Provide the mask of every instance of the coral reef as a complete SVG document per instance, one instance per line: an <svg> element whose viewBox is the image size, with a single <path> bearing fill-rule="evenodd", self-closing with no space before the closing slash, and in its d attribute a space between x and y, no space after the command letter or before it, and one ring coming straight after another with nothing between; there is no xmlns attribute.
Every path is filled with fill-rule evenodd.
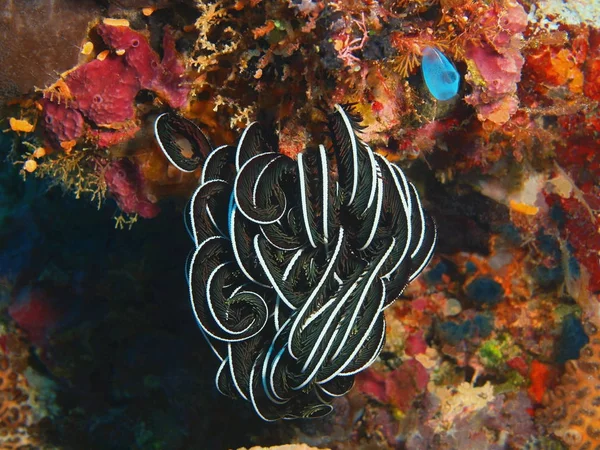
<svg viewBox="0 0 600 450"><path fill-rule="evenodd" d="M131 138L140 130L135 111L135 101L139 91L143 89L154 92L170 106L176 109L185 105L190 88L184 73L184 67L177 57L173 38L169 30L165 28L162 48L163 52L162 61L151 47L146 36L129 28L127 21L121 22L106 20L93 28L108 50L99 51L95 59L69 71L57 82L45 90L41 104L44 124L49 140L60 148L67 141L77 140L85 134L87 140L93 141L98 148L112 146ZM84 130L83 117L90 125L90 130Z"/></svg>
<svg viewBox="0 0 600 450"><path fill-rule="evenodd" d="M469 68L466 79L473 87L473 92L465 98L466 102L476 107L479 120L483 121L489 120L497 124L504 124L518 109L518 100L516 96L517 84L520 80L524 59L520 52L523 41L522 34L527 26L527 14L521 5L513 0L506 0L501 2L494 2L491 8L482 8L482 13L471 19L474 23L469 24L470 28L480 26L483 31L482 36L470 40L464 47L466 62Z"/></svg>
<svg viewBox="0 0 600 450"><path fill-rule="evenodd" d="M540 418L546 424L548 431L558 437L572 449L594 449L600 447L600 319L597 314L586 321L585 328L590 341L588 345L581 348L581 357L567 362L565 373L556 387L545 394L543 401L545 408L539 411Z"/></svg>
<svg viewBox="0 0 600 450"><path fill-rule="evenodd" d="M159 213L159 209L157 205L148 200L147 195L144 191L144 184L140 169L127 158L123 158L111 162L104 168L104 179L108 189L112 194L121 210L127 214L138 214L142 217L147 218L153 218Z"/></svg>
<svg viewBox="0 0 600 450"><path fill-rule="evenodd" d="M19 332L3 330L0 336L0 445L3 449L46 448L40 439L38 426L44 415L44 410L37 402L38 392L29 382L27 378L28 363L27 359L29 355L26 342Z"/></svg>
<svg viewBox="0 0 600 450"><path fill-rule="evenodd" d="M318 449L314 447L311 447L305 444L287 444L283 445L280 445L268 447L261 447L257 446L249 448L248 449L244 447L237 449L240 450L330 450L328 449Z"/></svg>
<svg viewBox="0 0 600 450"><path fill-rule="evenodd" d="M0 101L4 109L6 101L47 85L53 82L57 74L70 69L79 62L80 52L78 45L85 37L90 22L101 16L102 8L93 0L85 0L74 3L69 0L47 0L25 3L13 0L5 0L2 4L2 13L0 17L0 39L4 44L0 50Z"/></svg>
<svg viewBox="0 0 600 450"><path fill-rule="evenodd" d="M337 450L403 448L558 449L598 447L596 402L600 279L599 241L600 52L599 9L595 2L542 0L325 0L205 0L121 0L73 2L44 0L36 2L6 1L2 14L0 88L3 131L0 138L0 347L9 361L17 399L29 395L23 415L32 424L11 432L31 441L34 448L106 448L107 439L116 448L236 448L292 442ZM298 155L325 141L322 121L335 104L350 104L363 119L359 134L381 161L393 162L413 181L428 212L439 223L436 253L428 267L385 312L385 346L367 370L357 374L353 391L330 402L336 413L316 421L262 423L249 404L231 401L214 390L214 356L202 341L190 311L181 264L189 249L180 212L203 178L197 153L231 143L255 120L262 124L272 147L298 165ZM202 129L203 139L195 141L185 128L169 129L173 162L193 161L187 173L176 170L154 139L154 122L162 113ZM458 93L448 100L437 100L430 89L447 85L440 70L423 56L444 54L458 74ZM220 229L228 229L229 197L218 203ZM318 200L317 175L308 177L309 206ZM248 262L250 274L262 273L258 259ZM322 266L306 266L307 281ZM220 436L212 431L225 427L236 431ZM332 180L349 176L331 169ZM332 151L330 168L341 167ZM11 354L2 343L17 341ZM352 226L372 221L354 218ZM428 83L433 72L443 78ZM41 392L46 400L32 403Z"/></svg>

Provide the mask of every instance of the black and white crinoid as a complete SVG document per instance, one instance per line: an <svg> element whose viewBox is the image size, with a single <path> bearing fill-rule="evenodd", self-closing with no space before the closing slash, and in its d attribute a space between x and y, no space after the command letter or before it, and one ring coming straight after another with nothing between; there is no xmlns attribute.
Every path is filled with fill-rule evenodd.
<svg viewBox="0 0 600 450"><path fill-rule="evenodd" d="M200 181L186 211L195 248L187 270L192 308L201 330L221 363L216 375L216 385L221 394L249 401L262 419L271 421L282 418L319 417L332 411L331 400L351 390L355 375L373 363L386 340L384 311L431 260L437 234L433 219L423 210L417 191L399 167L374 152L358 136L360 119L349 106L338 106L327 116L331 147L306 148L295 160L277 151L257 122L246 127L236 146L226 145L213 149L201 130L190 121L171 113L162 114L155 122L156 139L171 162L185 172L203 166ZM176 136L185 137L190 147L185 153Z"/></svg>

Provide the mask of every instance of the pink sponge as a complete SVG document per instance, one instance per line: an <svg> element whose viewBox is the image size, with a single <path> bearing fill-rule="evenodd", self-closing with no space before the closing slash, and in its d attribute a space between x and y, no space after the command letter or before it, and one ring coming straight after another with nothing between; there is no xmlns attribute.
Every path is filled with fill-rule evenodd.
<svg viewBox="0 0 600 450"><path fill-rule="evenodd" d="M518 50L508 49L501 54L494 50L491 46L485 45L478 46L470 44L467 48L466 56L474 62L481 76L486 84L486 92L491 96L498 97L515 92L517 83L521 80L521 71L524 63L524 59Z"/></svg>
<svg viewBox="0 0 600 450"><path fill-rule="evenodd" d="M139 167L130 160L126 158L121 158L110 163L104 174L105 179L108 189L114 197L121 210L126 213L131 214L138 214L142 217L147 218L154 218L160 211L159 207L149 200L144 190L144 181Z"/></svg>
<svg viewBox="0 0 600 450"><path fill-rule="evenodd" d="M68 96L58 99L49 94L43 103L45 126L51 142L58 147L60 142L67 140L78 139L84 135L100 147L107 147L130 139L139 129L138 118L136 114L135 99L140 90L145 89L153 91L173 108L179 108L185 105L191 88L190 83L185 73L185 68L176 51L174 39L169 29L165 27L162 62L150 45L145 35L125 26L115 26L102 23L95 28L111 52L106 58L93 60L74 69L65 76L64 82ZM66 116L69 124L59 125ZM83 118L87 119L89 127L84 127ZM68 101L68 108L58 102Z"/></svg>
<svg viewBox="0 0 600 450"><path fill-rule="evenodd" d="M521 79L521 72L525 61L521 54L522 34L527 26L527 15L523 7L518 3L512 0L505 0L495 3L494 7L489 8L478 20L480 33L470 40L465 47L466 52L465 56L469 71L465 77L466 81L473 86L473 92L465 98L466 102L474 106L481 121L489 121L499 124L506 123L517 110L519 102L516 95L517 89L517 84Z"/></svg>
<svg viewBox="0 0 600 450"><path fill-rule="evenodd" d="M84 129L84 119L81 113L76 109L71 107L67 107L64 102L60 103L54 102L45 99L42 101L43 109L42 120L49 135L55 138L53 144L58 144L63 141L76 140L82 136Z"/></svg>
<svg viewBox="0 0 600 450"><path fill-rule="evenodd" d="M98 126L110 128L121 128L123 123L134 119L134 99L141 87L136 73L127 65L122 57L110 55L104 61L95 60L80 67L68 75L65 80L73 97L75 105L84 115Z"/></svg>

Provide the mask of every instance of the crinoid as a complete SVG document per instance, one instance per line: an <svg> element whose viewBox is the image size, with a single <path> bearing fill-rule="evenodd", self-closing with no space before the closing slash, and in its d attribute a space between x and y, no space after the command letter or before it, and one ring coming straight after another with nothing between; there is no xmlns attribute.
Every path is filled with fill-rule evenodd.
<svg viewBox="0 0 600 450"><path fill-rule="evenodd" d="M437 238L433 220L424 212L415 187L407 180L400 168L378 155L357 137L360 119L349 107L338 106L328 117L332 151L321 145L298 154L296 160L278 152L258 123L249 124L235 146L226 145L213 150L205 136L191 121L169 113L159 116L155 126L157 139L168 158L181 170L191 171L203 164L200 185L192 196L187 215L196 249L189 263L188 278L191 304L199 326L221 363L216 376L216 386L222 394L248 400L263 420L323 416L332 410L330 400L351 390L355 374L369 366L380 353L385 337L384 311L429 262ZM181 137L187 138L187 149L182 148Z"/></svg>

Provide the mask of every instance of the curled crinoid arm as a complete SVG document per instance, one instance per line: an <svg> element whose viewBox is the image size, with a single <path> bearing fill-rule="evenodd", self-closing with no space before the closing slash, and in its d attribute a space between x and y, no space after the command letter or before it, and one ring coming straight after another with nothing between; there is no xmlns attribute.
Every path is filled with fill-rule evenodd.
<svg viewBox="0 0 600 450"><path fill-rule="evenodd" d="M284 418L319 417L330 412L332 399L349 391L354 383L354 376L374 362L383 347L385 338L385 310L400 294L406 285L422 271L433 253L436 237L434 222L423 208L417 192L400 168L374 152L359 136L361 119L350 105L336 107L328 116L332 152L324 145L307 149L293 160L268 144L264 130L256 123L248 126L235 146L219 147L207 155L199 187L194 194L187 213L196 248L189 264L188 279L192 308L202 332L221 361L215 381L221 394L248 401L262 419L270 421Z"/></svg>
<svg viewBox="0 0 600 450"><path fill-rule="evenodd" d="M184 172L192 172L202 165L213 149L205 134L191 121L175 114L168 112L160 115L155 121L154 130L156 139L163 152L170 162L180 170Z"/></svg>

